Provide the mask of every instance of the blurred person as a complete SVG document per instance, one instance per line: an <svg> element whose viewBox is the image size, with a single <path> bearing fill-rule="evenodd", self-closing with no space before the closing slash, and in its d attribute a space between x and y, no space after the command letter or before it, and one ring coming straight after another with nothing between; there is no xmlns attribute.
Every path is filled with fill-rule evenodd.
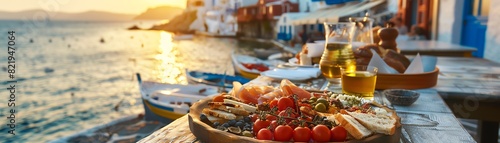
<svg viewBox="0 0 500 143"><path fill-rule="evenodd" d="M298 43L303 43L304 40L302 39L304 32L302 29L301 31L300 31L295 34L291 40L291 46L294 47L296 47L294 46Z"/></svg>
<svg viewBox="0 0 500 143"><path fill-rule="evenodd" d="M411 31L408 34L408 40L427 40L426 36L424 35L426 34L424 29L416 25L414 25L411 27Z"/></svg>
<svg viewBox="0 0 500 143"><path fill-rule="evenodd" d="M398 17L396 17L394 18L390 21L394 23L394 28L395 28L399 31L399 35L406 35L408 33L408 29L404 24L402 18Z"/></svg>

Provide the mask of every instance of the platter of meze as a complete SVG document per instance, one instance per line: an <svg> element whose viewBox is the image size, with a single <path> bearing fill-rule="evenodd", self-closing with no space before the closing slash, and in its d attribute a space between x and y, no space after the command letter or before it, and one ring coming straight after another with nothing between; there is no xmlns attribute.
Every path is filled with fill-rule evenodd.
<svg viewBox="0 0 500 143"><path fill-rule="evenodd" d="M190 131L202 142L389 142L400 142L401 128L400 120L395 111L370 100L350 95L327 92L309 92L298 87L284 78L278 87L252 83L242 85L236 82L231 93L224 93L198 101L190 107L189 120Z"/></svg>

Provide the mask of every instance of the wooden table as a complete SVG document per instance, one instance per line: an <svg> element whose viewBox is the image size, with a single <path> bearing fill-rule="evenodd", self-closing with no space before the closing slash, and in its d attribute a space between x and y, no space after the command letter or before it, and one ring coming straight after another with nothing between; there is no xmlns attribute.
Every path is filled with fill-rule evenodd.
<svg viewBox="0 0 500 143"><path fill-rule="evenodd" d="M481 142L497 142L500 117L497 113L500 108L500 64L488 60L475 58L440 57L437 64L440 69L440 75L438 81L438 85L434 87L452 110L455 115L460 118L474 119L478 119L478 140Z"/></svg>
<svg viewBox="0 0 500 143"><path fill-rule="evenodd" d="M472 57L472 52L476 51L478 49L471 47L470 47L454 44L444 42L436 41L424 41L420 40L412 41L408 41L404 40L406 41L397 41L398 47L399 48L401 53L407 55L415 55L419 53L422 55L446 56L457 57Z"/></svg>
<svg viewBox="0 0 500 143"><path fill-rule="evenodd" d="M475 142L474 140L461 125L452 112L434 89L426 89L422 90L417 90L421 95L419 99L411 106L393 106L396 110L398 114L402 119L403 128L402 129L402 142L411 142L415 143L420 142ZM145 142L143 143L152 142L198 142L191 132L189 128L187 115L180 118L138 142ZM376 99L382 99L379 95Z"/></svg>

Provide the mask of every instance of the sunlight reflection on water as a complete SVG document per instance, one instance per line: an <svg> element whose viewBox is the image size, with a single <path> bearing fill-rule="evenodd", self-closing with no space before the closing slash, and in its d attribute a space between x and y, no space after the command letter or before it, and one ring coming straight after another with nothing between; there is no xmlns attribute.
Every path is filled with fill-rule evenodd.
<svg viewBox="0 0 500 143"><path fill-rule="evenodd" d="M61 137L67 136L128 115L138 114L144 111L142 105L135 73L140 73L143 80L177 84L187 84L185 69L216 73L223 73L234 74L230 54L235 49L250 49L261 46L249 42L243 43L235 39L203 37L196 37L192 40L180 41L172 41L172 33L157 31L136 30L130 31L124 29L136 23L102 23L54 22L32 33L23 33L22 27L14 28L21 35L29 38L21 38L16 42L20 50L15 52L20 59L15 63L19 65L19 87L19 100L16 104L19 118L16 122L20 127L16 129L20 134L4 142L46 142ZM0 22L0 31L6 31L22 22L15 21ZM0 115L8 112L8 108L0 108ZM7 132L7 126L0 126L0 132ZM54 69L54 72L47 73L43 71L47 68ZM0 95L7 95L7 90L0 90ZM0 100L0 105L6 105L7 100ZM0 124L5 125L8 120L0 120ZM0 138L10 138L5 134L0 134ZM0 58L0 62L7 63L6 58ZM1 76L0 81L5 81L6 76ZM105 43L98 42L101 38L105 39ZM116 105L120 106L119 111L115 110ZM29 42L31 37L35 42Z"/></svg>
<svg viewBox="0 0 500 143"><path fill-rule="evenodd" d="M172 38L172 33L162 32L160 33L159 50L160 54L154 57L161 62L157 65L158 73L156 76L157 79L160 79L160 82L167 83L174 83L187 84L187 81L185 76L180 76L183 74L182 70L184 66L182 62L177 62L177 55L179 55L179 51L176 49L179 49L176 44L173 43Z"/></svg>

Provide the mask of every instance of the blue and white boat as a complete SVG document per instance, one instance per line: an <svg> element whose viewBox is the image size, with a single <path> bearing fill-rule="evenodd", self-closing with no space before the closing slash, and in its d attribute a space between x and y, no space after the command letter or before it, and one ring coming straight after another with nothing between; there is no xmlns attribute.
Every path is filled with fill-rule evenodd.
<svg viewBox="0 0 500 143"><path fill-rule="evenodd" d="M208 97L218 95L218 87L201 84L192 85L169 84L146 81L141 81L139 74L138 76L141 94L142 99L145 111L145 120L150 120L163 122L168 123L183 116L189 112L189 109L192 104L197 101Z"/></svg>
<svg viewBox="0 0 500 143"><path fill-rule="evenodd" d="M186 70L186 75L189 83L194 84L203 84L228 88L232 88L234 84L232 84L234 81L239 82L242 84L244 84L250 81L249 79L243 77L238 75L234 76L223 74L218 74L205 72L197 71L192 71Z"/></svg>

